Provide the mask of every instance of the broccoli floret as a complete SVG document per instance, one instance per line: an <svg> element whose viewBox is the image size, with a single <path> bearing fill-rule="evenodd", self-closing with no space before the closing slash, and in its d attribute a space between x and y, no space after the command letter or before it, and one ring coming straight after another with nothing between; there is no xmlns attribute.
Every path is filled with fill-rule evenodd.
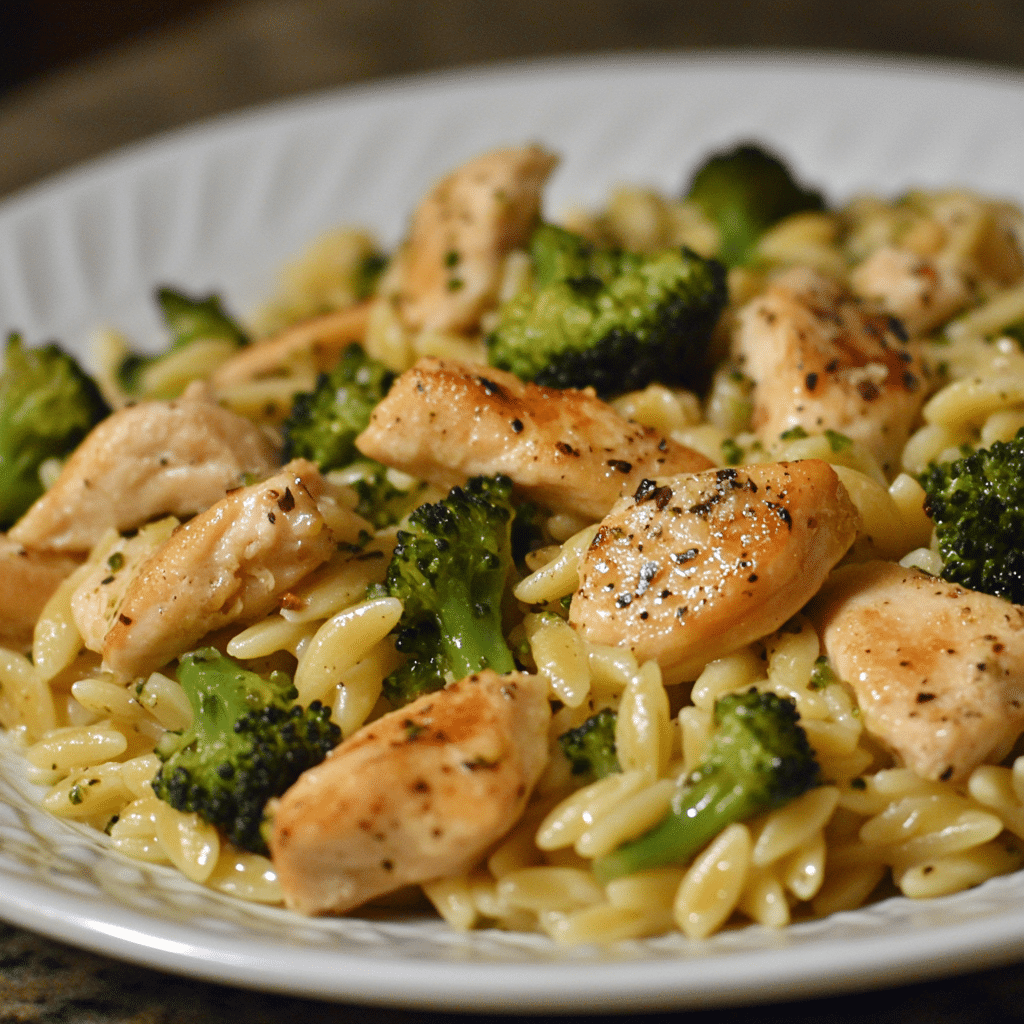
<svg viewBox="0 0 1024 1024"><path fill-rule="evenodd" d="M205 374L206 367L195 367L195 373L160 381L153 387L154 370L172 354L198 341L221 342L226 353L249 344L249 338L235 320L226 313L218 296L213 294L203 298L193 298L164 286L156 291L156 299L170 337L169 345L164 352L156 355L130 354L123 359L116 371L117 382L128 395L146 394L155 397L175 397L190 380Z"/></svg>
<svg viewBox="0 0 1024 1024"><path fill-rule="evenodd" d="M830 664L827 656L823 655L815 660L811 671L809 685L812 690L819 690L824 689L838 681L838 677Z"/></svg>
<svg viewBox="0 0 1024 1024"><path fill-rule="evenodd" d="M798 212L823 210L825 201L819 192L803 188L780 159L756 145L745 144L728 151L712 155L697 170L686 194L687 199L697 204L716 225L720 236L719 258L730 268L749 262L759 237L770 227L785 217Z"/></svg>
<svg viewBox="0 0 1024 1024"><path fill-rule="evenodd" d="M502 596L512 563L510 534L514 511L511 501L512 483L506 476L473 478L463 487L454 487L443 501L420 506L409 516L406 529L402 529L380 593L402 599L404 611L394 631L397 651L407 656L405 663L384 681L384 694L393 705L400 706L424 693L488 667L501 674L513 671L516 665L502 633Z"/></svg>
<svg viewBox="0 0 1024 1024"><path fill-rule="evenodd" d="M724 267L685 248L646 254L596 248L580 236L550 224L541 224L530 238L533 284L500 307L497 326L487 339L489 363L540 385L560 388L592 386L602 398L641 388L655 380L665 383L693 385L704 376L708 341L727 299Z"/></svg>
<svg viewBox="0 0 1024 1024"><path fill-rule="evenodd" d="M616 752L615 732L617 715L612 709L606 708L589 717L579 726L564 733L558 737L558 743L570 763L573 775L588 775L596 780L621 771Z"/></svg>
<svg viewBox="0 0 1024 1024"><path fill-rule="evenodd" d="M262 831L266 801L282 794L306 769L320 763L341 738L340 728L330 720L330 711L315 700L307 709L293 703L297 692L285 672L275 672L266 680L210 647L186 654L179 661L178 678L193 708L193 725L180 733L168 733L156 750L164 762L153 781L155 795L180 811L197 813L203 820L220 828L237 847L264 854L268 851Z"/></svg>
<svg viewBox="0 0 1024 1024"><path fill-rule="evenodd" d="M248 337L235 320L226 313L218 295L212 294L202 299L195 299L169 288L163 287L157 290L157 299L167 328L171 336L170 349L179 349L198 339L220 339L228 341L236 347L242 347L249 343Z"/></svg>
<svg viewBox="0 0 1024 1024"><path fill-rule="evenodd" d="M523 576L528 575L531 571L526 562L527 555L551 540L545 528L545 517L538 505L528 500L517 504L512 524L511 539L513 560L517 569Z"/></svg>
<svg viewBox="0 0 1024 1024"><path fill-rule="evenodd" d="M91 428L110 412L96 385L72 357L53 343L41 348L24 349L19 334L10 334L5 348L3 369L0 373L0 530L9 528L44 491L38 471L45 460L68 456Z"/></svg>
<svg viewBox="0 0 1024 1024"><path fill-rule="evenodd" d="M416 479L395 473L379 462L362 457L355 444L355 439L368 424L373 410L390 389L396 374L382 363L368 355L360 344L352 343L345 350L332 370L319 376L314 391L296 395L290 415L284 422L285 458L304 457L316 462L323 472L347 469L358 498L355 511L379 529L399 522L412 508L426 484Z"/></svg>
<svg viewBox="0 0 1024 1024"><path fill-rule="evenodd" d="M938 549L943 561L942 578L975 590L1001 597L1018 604L1024 603L1024 432L1023 428L1012 441L995 443L955 461L930 465L919 479L926 492L925 511L935 524Z"/></svg>
<svg viewBox="0 0 1024 1024"><path fill-rule="evenodd" d="M705 756L675 796L668 816L650 831L594 862L594 870L601 882L664 864L685 863L728 825L789 802L817 784L820 770L792 700L752 689L746 693L723 696L715 705L716 728Z"/></svg>
<svg viewBox="0 0 1024 1024"><path fill-rule="evenodd" d="M363 300L373 295L382 276L388 264L388 257L376 252L371 252L363 257L358 263L355 269L353 284L354 295L357 300Z"/></svg>
<svg viewBox="0 0 1024 1024"><path fill-rule="evenodd" d="M353 343L345 349L332 371L320 375L313 391L299 394L295 398L291 413L284 423L285 458L304 457L317 463L323 472L342 468L361 457L354 440L367 425L374 407L387 393L396 375L383 364L368 355L359 343Z"/></svg>
<svg viewBox="0 0 1024 1024"><path fill-rule="evenodd" d="M397 472L371 459L353 461L349 468L354 475L351 480L351 485L358 497L354 511L379 529L397 524L412 510L418 498L427 487L424 482Z"/></svg>

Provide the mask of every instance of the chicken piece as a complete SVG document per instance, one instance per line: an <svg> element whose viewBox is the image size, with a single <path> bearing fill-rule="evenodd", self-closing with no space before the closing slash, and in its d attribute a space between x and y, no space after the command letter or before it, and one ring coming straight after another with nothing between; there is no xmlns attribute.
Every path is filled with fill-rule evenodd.
<svg viewBox="0 0 1024 1024"><path fill-rule="evenodd" d="M911 568L878 560L838 570L809 610L834 670L855 692L866 731L887 746L914 773L925 779L961 780L983 761L1000 761L1024 728L1024 609L996 597L968 590Z"/></svg>
<svg viewBox="0 0 1024 1024"><path fill-rule="evenodd" d="M280 800L273 817L271 856L289 907L305 914L342 913L399 887L465 871L515 825L547 761L550 712L546 686L536 677L518 673L502 676L488 669L428 695L363 727L331 753L322 764L305 772Z"/></svg>
<svg viewBox="0 0 1024 1024"><path fill-rule="evenodd" d="M140 560L125 585L104 565L72 595L73 618L89 648L102 653L105 667L121 677L132 677L154 670L191 647L206 634L233 622L250 622L268 613L282 594L333 554L337 540L316 502L325 494L325 484L314 464L297 459L261 483L234 490L210 508L180 526L147 557Z"/></svg>
<svg viewBox="0 0 1024 1024"><path fill-rule="evenodd" d="M830 428L865 444L889 476L897 471L901 453L927 395L928 369L923 361L921 343L907 340L900 323L885 315L868 312L837 283L808 268L794 268L776 280L766 291L739 311L733 344L736 361L754 383L753 428L769 443L785 431L798 426L813 434Z"/></svg>
<svg viewBox="0 0 1024 1024"><path fill-rule="evenodd" d="M307 357L320 372L328 372L336 364L342 352L350 343L363 341L373 303L366 301L304 320L281 331L275 335L245 347L218 367L209 380L216 393L263 377L275 375L298 357Z"/></svg>
<svg viewBox="0 0 1024 1024"><path fill-rule="evenodd" d="M822 460L756 465L646 482L633 497L622 499L603 520L579 567L580 585L571 602L569 620L588 642L629 647L640 662L656 658L668 683L695 679L706 663L776 630L807 603L856 537L859 515L833 469Z"/></svg>
<svg viewBox="0 0 1024 1024"><path fill-rule="evenodd" d="M468 334L477 328L481 314L496 303L504 259L513 249L524 247L540 215L542 189L558 159L536 145L522 148L493 150L467 162L437 183L414 212L409 234L397 257L395 299L402 322L413 331L425 329Z"/></svg>
<svg viewBox="0 0 1024 1024"><path fill-rule="evenodd" d="M595 519L603 516L620 495L633 492L644 478L705 470L713 465L706 457L648 428L626 420L589 390L542 388L499 369L426 357L397 379L386 398L375 408L368 427L355 442L364 455L443 487L452 487L475 475L507 474L521 492L552 510Z"/></svg>
<svg viewBox="0 0 1024 1024"><path fill-rule="evenodd" d="M17 650L24 650L30 646L35 623L47 602L62 581L82 563L80 559L67 555L29 550L0 533L0 630L0 645Z"/></svg>
<svg viewBox="0 0 1024 1024"><path fill-rule="evenodd" d="M899 318L911 337L922 336L948 319L970 302L971 291L967 281L961 272L913 252L890 245L877 250L853 270L850 277L851 287L858 296L878 305L888 313Z"/></svg>
<svg viewBox="0 0 1024 1024"><path fill-rule="evenodd" d="M152 556L181 524L176 517L168 516L149 523L130 535L105 538L93 555L94 563L86 576L80 580L71 598L72 613L83 644L89 650L102 651L106 634L115 623L126 593L142 565Z"/></svg>
<svg viewBox="0 0 1024 1024"><path fill-rule="evenodd" d="M276 449L263 432L247 420L213 403L204 384L195 384L177 400L144 402L115 412L95 427L71 456L54 485L38 499L8 533L11 539L27 547L67 552L88 552L109 527L124 532L163 514L186 516L209 507L249 474L262 478L281 464Z"/></svg>

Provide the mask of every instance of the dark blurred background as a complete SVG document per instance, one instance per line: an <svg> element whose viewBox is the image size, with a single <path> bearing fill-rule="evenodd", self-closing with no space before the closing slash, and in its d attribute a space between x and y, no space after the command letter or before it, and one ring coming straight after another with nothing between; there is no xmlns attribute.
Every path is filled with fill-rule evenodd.
<svg viewBox="0 0 1024 1024"><path fill-rule="evenodd" d="M547 0L185 0L0 0L0 194L117 145L207 116L275 98L397 74L564 53L741 47L860 51L984 62L1001 68L1024 69L1024 0L586 0L576 3Z"/></svg>

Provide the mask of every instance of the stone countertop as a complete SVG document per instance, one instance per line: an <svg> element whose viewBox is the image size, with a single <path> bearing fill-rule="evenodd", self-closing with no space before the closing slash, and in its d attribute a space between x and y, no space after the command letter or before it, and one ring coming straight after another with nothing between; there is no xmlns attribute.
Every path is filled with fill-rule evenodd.
<svg viewBox="0 0 1024 1024"><path fill-rule="evenodd" d="M85 952L0 923L0 1024L290 1024L304 1020L321 1024L446 1024L454 1019L471 1024L500 1024L513 1018L480 1014L464 1015L359 1007L250 991L173 976ZM748 1024L753 1019L763 1024L1017 1024L1024 1015L1024 969L1008 967L959 977L876 992L763 1006L694 1011L687 1014L657 1013L642 1018L652 1024L663 1024L683 1018L691 1024ZM576 1024L620 1024L634 1016L573 1016ZM537 1017L554 1023L567 1018Z"/></svg>
<svg viewBox="0 0 1024 1024"><path fill-rule="evenodd" d="M1024 6L1017 0L865 0L841 7L826 0L721 0L713 6L662 0L586 0L569 19L566 6L544 0L355 0L329 5L313 0L250 0L222 5L192 21L143 35L128 45L0 95L0 197L64 168L122 145L206 117L258 103L379 77L529 56L606 51L747 46L894 52L971 60L1024 71ZM353 1007L265 994L175 977L78 950L10 926L0 925L0 1024L277 1024L310 1018L320 1024L406 1022L433 1024L451 1015ZM1024 967L1013 966L879 992L753 1008L692 1012L687 1020L738 1024L754 1015L762 1022L831 1022L835 1024L996 1024L1024 1019ZM654 1014L652 1022L679 1016Z"/></svg>

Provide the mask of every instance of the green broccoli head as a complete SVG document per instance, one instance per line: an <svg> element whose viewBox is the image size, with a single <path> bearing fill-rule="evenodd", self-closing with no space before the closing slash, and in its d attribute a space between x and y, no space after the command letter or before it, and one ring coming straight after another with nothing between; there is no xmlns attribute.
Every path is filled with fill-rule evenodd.
<svg viewBox="0 0 1024 1024"><path fill-rule="evenodd" d="M606 708L589 717L579 726L564 733L558 737L558 743L570 763L573 775L586 775L597 780L621 770L617 757L615 735L617 715L612 709Z"/></svg>
<svg viewBox="0 0 1024 1024"><path fill-rule="evenodd" d="M194 298L166 287L157 289L156 299L169 335L169 343L164 352L154 355L130 354L123 359L116 371L117 381L126 394L168 398L176 396L190 380L205 374L206 367L197 367L194 376L175 377L173 381L161 381L158 386L152 386L153 370L166 360L169 355L200 341L221 342L226 354L249 343L249 338L236 321L225 312L220 298L214 294L201 298Z"/></svg>
<svg viewBox="0 0 1024 1024"><path fill-rule="evenodd" d="M237 347L248 345L248 337L235 320L225 312L221 299L215 293L203 298L193 298L169 288L163 287L157 290L157 301L171 338L170 346L172 350L184 347L199 339L222 339Z"/></svg>
<svg viewBox="0 0 1024 1024"><path fill-rule="evenodd" d="M291 413L284 423L285 445L285 458L304 457L316 462L323 472L345 467L360 456L354 440L367 425L374 407L388 392L395 376L386 366L368 355L359 343L353 343L345 349L332 371L321 374L313 391L296 395Z"/></svg>
<svg viewBox="0 0 1024 1024"><path fill-rule="evenodd" d="M354 511L379 529L397 524L413 509L418 499L427 486L424 482L397 472L371 459L360 459L351 463L349 467L353 475L348 479L358 498Z"/></svg>
<svg viewBox="0 0 1024 1024"><path fill-rule="evenodd" d="M186 654L179 661L178 678L193 708L193 724L181 733L168 733L156 751L164 762L153 781L155 795L180 811L197 813L202 819L222 830L236 846L262 854L268 852L262 828L267 800L285 792L305 770L321 762L341 738L340 728L330 720L330 711L315 700L307 709L293 703L297 692L287 674L276 671L266 680L210 647Z"/></svg>
<svg viewBox="0 0 1024 1024"><path fill-rule="evenodd" d="M752 689L746 693L723 696L715 705L716 728L704 757L675 796L668 816L653 829L595 862L594 870L602 882L652 867L686 862L728 825L789 802L819 783L820 770L792 700Z"/></svg>
<svg viewBox="0 0 1024 1024"><path fill-rule="evenodd" d="M54 344L32 349L23 348L20 335L10 334L5 348L3 369L0 373L0 529L8 529L44 491L38 471L44 460L68 456L91 428L110 412L96 385L72 357Z"/></svg>
<svg viewBox="0 0 1024 1024"><path fill-rule="evenodd" d="M501 674L515 670L515 662L502 633L502 596L512 563L511 528L514 515L511 479L502 476L473 478L463 487L454 487L441 502L419 506L408 518L406 528L398 531L398 541L380 592L401 599L404 611L394 631L396 648L407 658L404 664L384 681L384 694L395 707L487 667Z"/></svg>
<svg viewBox="0 0 1024 1024"><path fill-rule="evenodd" d="M526 562L527 555L552 540L546 530L546 518L538 505L530 501L521 501L516 505L515 514L512 524L511 539L513 559L515 566L522 576L528 575L531 571Z"/></svg>
<svg viewBox="0 0 1024 1024"><path fill-rule="evenodd" d="M372 296L375 292L382 276L388 265L388 260L386 256L375 251L367 254L360 259L355 268L353 278L353 292L357 300L363 300Z"/></svg>
<svg viewBox="0 0 1024 1024"><path fill-rule="evenodd" d="M819 192L803 188L779 158L756 145L745 144L728 151L712 155L697 170L686 194L687 199L697 204L716 225L720 236L719 258L730 268L749 262L759 237L770 227L785 217L798 212L823 210L825 201Z"/></svg>
<svg viewBox="0 0 1024 1024"><path fill-rule="evenodd" d="M1024 432L1023 428L1012 441L995 443L953 462L930 465L919 479L926 492L925 510L935 524L939 552L943 561L942 578L972 589L1004 598L1016 604L1024 603Z"/></svg>
<svg viewBox="0 0 1024 1024"><path fill-rule="evenodd" d="M819 768L805 732L799 724L799 715L793 700L751 688L745 693L727 695L716 702L714 714L716 726L709 748L689 779L691 788L713 782L718 786L727 777L742 785L745 801L752 809L741 816L746 817L757 811L779 807L805 792L818 782Z"/></svg>
<svg viewBox="0 0 1024 1024"><path fill-rule="evenodd" d="M534 283L500 307L497 326L487 339L489 363L540 385L560 388L592 386L602 398L641 388L655 380L671 384L694 384L704 373L709 338L727 300L724 267L685 248L646 254L596 248L579 236L548 223L535 230L530 245Z"/></svg>

